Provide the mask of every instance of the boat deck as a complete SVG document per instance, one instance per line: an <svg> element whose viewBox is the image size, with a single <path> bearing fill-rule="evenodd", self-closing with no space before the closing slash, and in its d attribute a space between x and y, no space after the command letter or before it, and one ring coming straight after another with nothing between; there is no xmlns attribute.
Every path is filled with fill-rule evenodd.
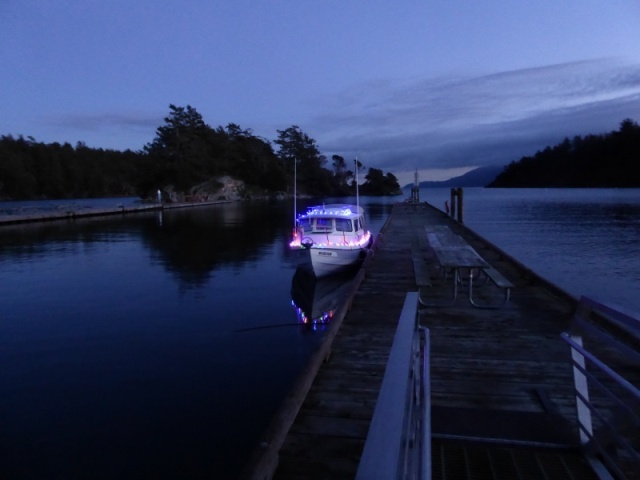
<svg viewBox="0 0 640 480"><path fill-rule="evenodd" d="M568 329L576 300L548 283L469 230L429 205L398 204L377 239L372 259L365 264L363 278L334 337L329 337L330 355L319 367L308 371L307 387L298 392L299 406L292 399L286 413L275 420L286 431L282 445L263 445L264 449L277 448L277 467L272 478L279 480L332 479L355 478L406 293L421 288L422 298L438 302L451 297L451 283L444 280L425 236L425 226L446 225L465 240L494 268L514 284L509 302L499 309L478 309L470 304L462 291L454 305L419 308L419 322L430 330L433 478L597 478L577 449L576 409L569 349L559 336ZM501 295L495 285L478 283L473 295L488 302ZM254 456L245 478L271 478L258 467ZM417 278L414 262L422 257L425 264Z"/></svg>

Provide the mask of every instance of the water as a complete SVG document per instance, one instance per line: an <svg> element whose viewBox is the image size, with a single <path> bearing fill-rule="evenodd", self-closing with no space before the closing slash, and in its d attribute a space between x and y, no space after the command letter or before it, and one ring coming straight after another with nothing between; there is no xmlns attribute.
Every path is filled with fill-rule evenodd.
<svg viewBox="0 0 640 480"><path fill-rule="evenodd" d="M289 202L270 203L260 202L131 215L2 227L0 246L0 478L23 479L234 478L322 335L322 328L300 327L290 290L298 261L285 248L292 225L293 207ZM379 205L370 207L371 227L379 229L391 206Z"/></svg>
<svg viewBox="0 0 640 480"><path fill-rule="evenodd" d="M131 215L2 227L0 231L0 478L24 479L234 478L291 384L322 336L322 329L299 326L297 313L291 304L297 259L287 251L286 241L292 225L293 209L289 202L260 202ZM465 223L547 278L574 294L596 294L638 312L640 205L640 190L501 190L465 189ZM362 198L374 233L380 228L397 198ZM421 198L441 208L449 197L449 189L432 189L421 192Z"/></svg>
<svg viewBox="0 0 640 480"><path fill-rule="evenodd" d="M464 191L464 223L535 271L575 296L588 295L640 313L640 298L637 294L640 283L640 189L498 189L468 188ZM432 189L421 192L421 198L443 210L445 200L450 200L450 189Z"/></svg>

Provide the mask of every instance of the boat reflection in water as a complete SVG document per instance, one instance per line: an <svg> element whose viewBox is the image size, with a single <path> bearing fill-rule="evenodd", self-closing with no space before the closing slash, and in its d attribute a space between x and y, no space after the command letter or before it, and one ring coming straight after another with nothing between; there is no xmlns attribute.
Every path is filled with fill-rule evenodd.
<svg viewBox="0 0 640 480"><path fill-rule="evenodd" d="M301 325L305 325L314 330L322 330L333 318L349 294L353 286L357 268L339 274L323 277L316 277L307 264L297 268L292 280L291 294L292 298L292 305L295 309L298 321Z"/></svg>

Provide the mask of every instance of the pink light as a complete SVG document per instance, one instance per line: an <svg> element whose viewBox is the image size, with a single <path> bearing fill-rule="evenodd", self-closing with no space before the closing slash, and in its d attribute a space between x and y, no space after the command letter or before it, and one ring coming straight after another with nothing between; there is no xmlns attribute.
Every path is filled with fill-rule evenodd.
<svg viewBox="0 0 640 480"><path fill-rule="evenodd" d="M314 242L311 248L325 248L340 247L359 248L363 248L368 244L371 237L371 232L367 232L359 239L354 241L342 242L333 242L329 241L325 242ZM291 248L302 248L300 240L295 234L293 239L289 244Z"/></svg>
<svg viewBox="0 0 640 480"><path fill-rule="evenodd" d="M325 324L329 323L332 319L334 315L334 310L325 311L321 315L316 318L311 318L299 307L292 300L292 305L295 311L298 318L299 323L306 325L312 324L313 325L321 324Z"/></svg>

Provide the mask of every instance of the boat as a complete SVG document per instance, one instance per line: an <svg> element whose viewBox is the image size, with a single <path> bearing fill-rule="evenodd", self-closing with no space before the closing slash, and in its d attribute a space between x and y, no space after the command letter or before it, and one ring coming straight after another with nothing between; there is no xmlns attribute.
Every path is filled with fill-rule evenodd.
<svg viewBox="0 0 640 480"><path fill-rule="evenodd" d="M371 232L367 230L366 218L364 209L358 205L342 204L329 204L309 207L305 213L298 215L290 244L290 248L308 250L312 270L316 277L321 277L337 273L355 266L365 258L372 243L372 237Z"/></svg>

